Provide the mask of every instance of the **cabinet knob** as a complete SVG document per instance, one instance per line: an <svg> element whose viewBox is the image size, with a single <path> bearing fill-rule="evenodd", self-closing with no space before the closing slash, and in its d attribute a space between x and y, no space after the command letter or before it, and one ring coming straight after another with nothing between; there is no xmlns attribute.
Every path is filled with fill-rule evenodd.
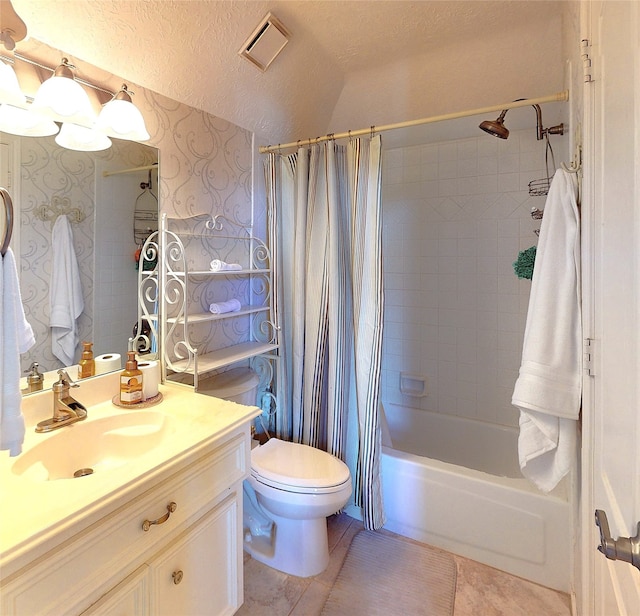
<svg viewBox="0 0 640 616"><path fill-rule="evenodd" d="M168 520L170 516L177 508L177 504L172 501L166 506L167 513L161 517L156 520L145 520L142 525L143 531L148 531L152 525L158 525L162 524Z"/></svg>
<svg viewBox="0 0 640 616"><path fill-rule="evenodd" d="M183 578L183 570L179 570L172 573L172 576L174 584L176 585L180 584Z"/></svg>

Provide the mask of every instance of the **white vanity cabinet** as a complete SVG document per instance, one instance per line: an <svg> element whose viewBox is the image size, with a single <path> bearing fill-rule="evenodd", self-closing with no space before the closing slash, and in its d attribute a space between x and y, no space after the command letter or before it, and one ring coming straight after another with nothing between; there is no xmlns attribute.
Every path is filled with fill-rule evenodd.
<svg viewBox="0 0 640 616"><path fill-rule="evenodd" d="M241 536L242 522L238 517L240 509L237 492L233 494L214 508L157 556L150 565L151 583L151 613L160 616L175 616L179 614L233 614L240 606L237 569L238 558L242 559L242 548L238 544L237 538ZM212 552L208 546L216 546Z"/></svg>
<svg viewBox="0 0 640 616"><path fill-rule="evenodd" d="M246 422L183 459L170 474L149 482L140 493L114 500L87 526L75 534L62 531L64 540L4 581L1 590L1 612L4 616L65 615L91 614L129 616L150 615L193 616L233 614L242 604L242 482L249 470L249 423Z"/></svg>

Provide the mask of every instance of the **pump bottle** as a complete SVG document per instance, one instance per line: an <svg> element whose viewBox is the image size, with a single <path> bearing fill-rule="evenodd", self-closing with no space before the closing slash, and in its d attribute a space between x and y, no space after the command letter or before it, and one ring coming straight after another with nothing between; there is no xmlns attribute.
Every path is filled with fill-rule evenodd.
<svg viewBox="0 0 640 616"><path fill-rule="evenodd" d="M143 398L143 374L138 367L134 351L129 351L125 369L120 376L120 402L124 405L133 405L142 402Z"/></svg>

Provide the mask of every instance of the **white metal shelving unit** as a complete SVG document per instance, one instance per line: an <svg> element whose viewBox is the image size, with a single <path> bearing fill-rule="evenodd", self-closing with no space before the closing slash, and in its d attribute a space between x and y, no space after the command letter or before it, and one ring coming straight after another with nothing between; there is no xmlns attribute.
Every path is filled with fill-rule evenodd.
<svg viewBox="0 0 640 616"><path fill-rule="evenodd" d="M185 219L170 218L163 213L159 238L160 264L158 271L159 320L151 314L150 321L159 325L158 335L161 345L162 378L192 384L197 391L199 382L209 374L241 362L249 363L261 376L261 391L270 391L277 357L279 329L273 318L271 254L265 243L253 235L251 229L222 216L201 215ZM210 313L209 304L226 300L237 298L241 305L240 310L219 314ZM242 269L212 271L210 264L215 259L240 265Z"/></svg>

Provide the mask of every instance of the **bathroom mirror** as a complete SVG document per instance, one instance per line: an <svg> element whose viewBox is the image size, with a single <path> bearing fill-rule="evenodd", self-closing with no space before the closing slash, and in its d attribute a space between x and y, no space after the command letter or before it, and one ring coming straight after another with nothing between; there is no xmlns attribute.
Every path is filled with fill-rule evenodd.
<svg viewBox="0 0 640 616"><path fill-rule="evenodd" d="M40 372L54 371L66 366L53 354L49 321L49 295L52 276L52 228L58 216L66 215L72 231L74 250L77 261L84 308L76 322L79 339L74 359L77 364L84 340L93 342L94 356L117 353L125 360L128 341L137 319L137 296L138 276L136 254L148 234L157 228L158 208L158 150L143 144L115 139L111 148L100 152L78 152L59 147L52 137L21 137L0 133L2 149L2 176L14 201L14 230L11 245L17 260L25 315L34 329L37 344L21 356L21 369L24 377L32 362L38 362ZM75 379L78 374L71 367L70 376Z"/></svg>

